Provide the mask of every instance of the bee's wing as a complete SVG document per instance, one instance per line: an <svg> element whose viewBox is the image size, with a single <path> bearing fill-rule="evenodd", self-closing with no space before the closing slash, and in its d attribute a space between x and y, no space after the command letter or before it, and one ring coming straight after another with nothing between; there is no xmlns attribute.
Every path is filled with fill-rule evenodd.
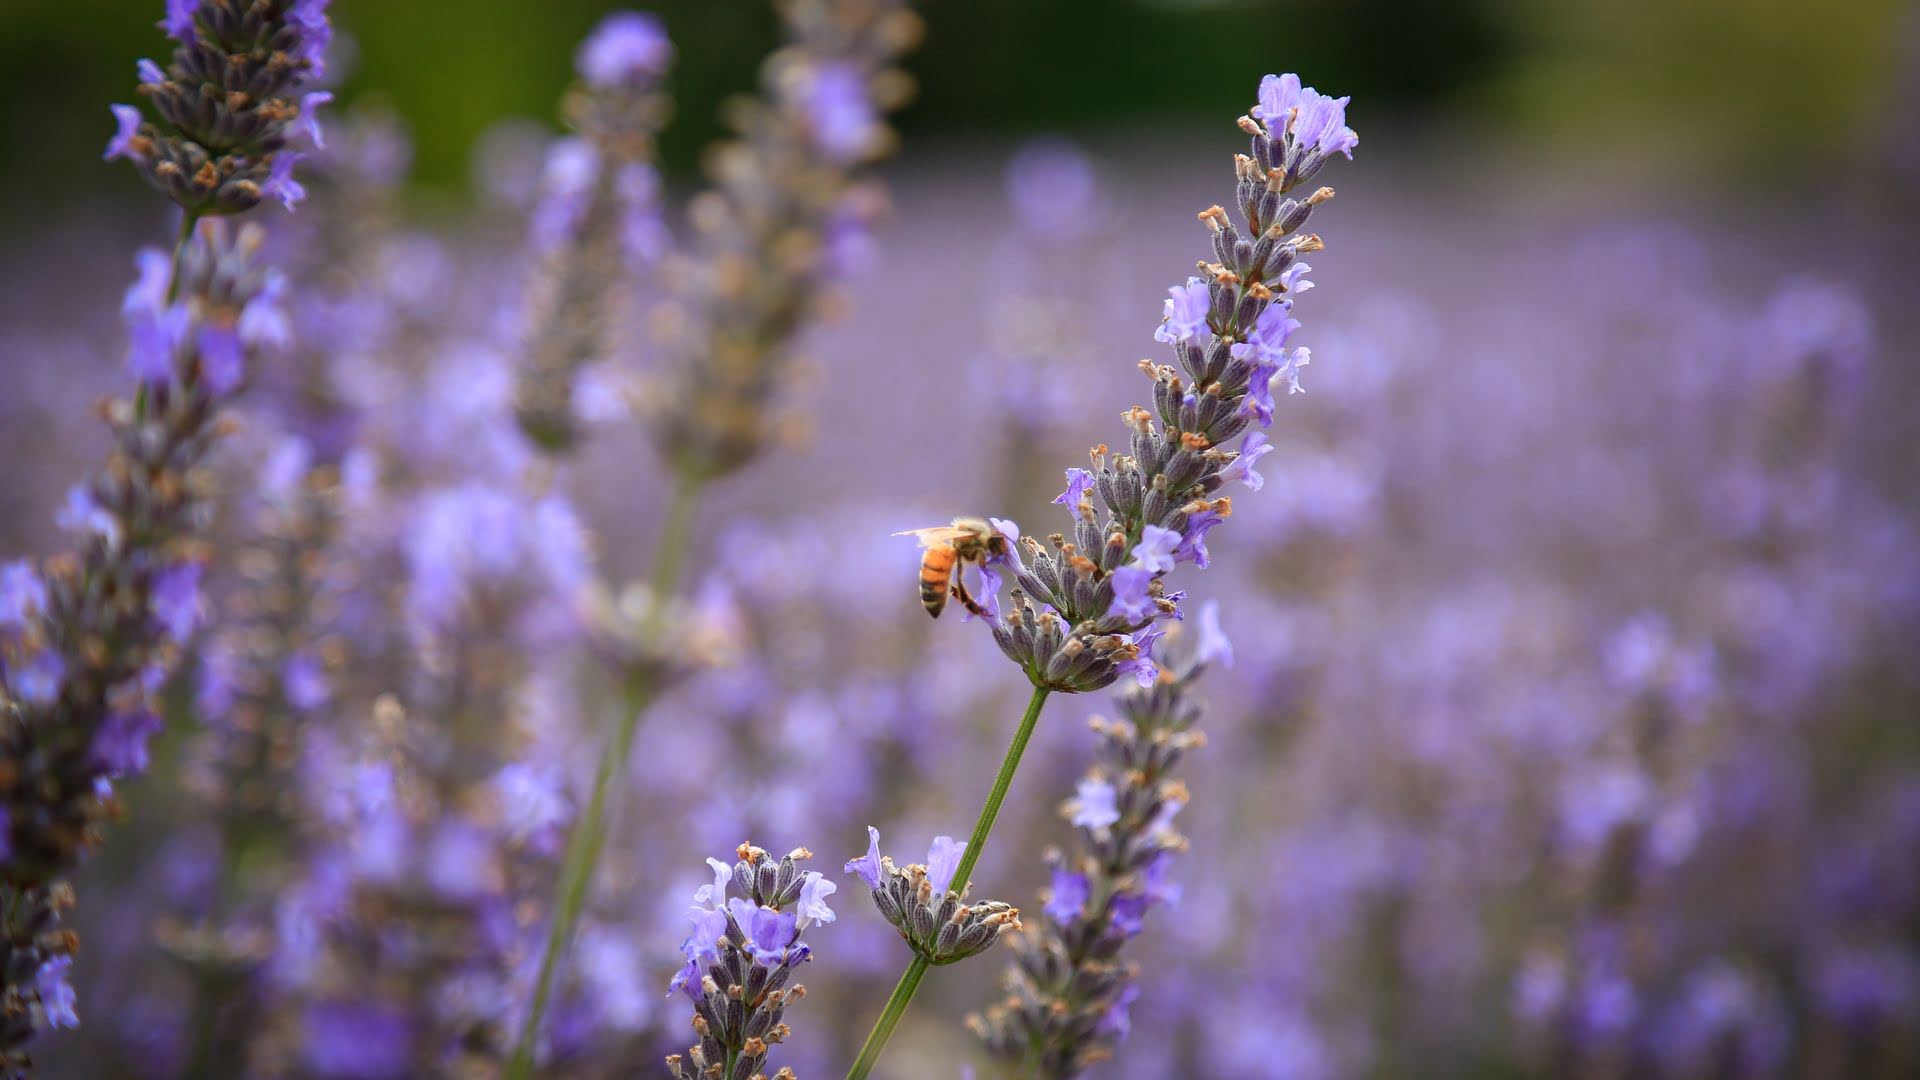
<svg viewBox="0 0 1920 1080"><path fill-rule="evenodd" d="M966 530L950 526L938 526L906 531L892 534L896 536L911 536L917 538L923 548L930 548L954 541L968 534Z"/></svg>

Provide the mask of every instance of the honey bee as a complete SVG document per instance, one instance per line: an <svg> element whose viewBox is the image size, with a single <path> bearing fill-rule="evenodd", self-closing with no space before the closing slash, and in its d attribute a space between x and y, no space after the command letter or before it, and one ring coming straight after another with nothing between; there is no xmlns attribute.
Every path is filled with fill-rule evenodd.
<svg viewBox="0 0 1920 1080"><path fill-rule="evenodd" d="M949 591L972 613L985 618L988 613L968 592L959 573L966 563L984 565L989 558L1005 555L1009 550L1008 539L985 520L974 518L956 518L951 525L919 529L895 534L917 538L925 551L919 577L921 602L931 617L938 618L944 609Z"/></svg>

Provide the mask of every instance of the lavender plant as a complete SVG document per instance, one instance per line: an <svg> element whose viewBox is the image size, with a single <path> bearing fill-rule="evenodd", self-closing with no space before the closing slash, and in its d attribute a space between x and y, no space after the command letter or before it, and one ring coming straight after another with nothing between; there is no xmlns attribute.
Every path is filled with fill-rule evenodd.
<svg viewBox="0 0 1920 1080"><path fill-rule="evenodd" d="M1236 157L1236 204L1246 228L1243 234L1219 205L1198 215L1212 234L1214 260L1199 264L1204 274L1170 290L1156 338L1173 347L1180 369L1143 360L1139 367L1154 382L1153 411L1136 405L1121 415L1129 428L1128 453L1114 454L1103 444L1092 449L1092 470L1069 469L1066 490L1055 499L1073 518L1072 534L1052 534L1046 546L998 518L977 557L983 613L1002 652L1022 668L1035 689L952 878L966 886L1049 694L1095 691L1128 674L1147 687L1157 677L1151 649L1164 632L1154 624L1177 616L1181 593L1167 593L1162 579L1183 561L1208 566L1207 535L1231 514L1231 499L1217 493L1235 479L1256 490L1263 482L1254 465L1270 447L1262 430L1271 424L1275 383L1297 391L1299 370L1311 359L1305 348L1288 349L1295 295L1305 290L1303 255L1325 247L1317 236L1298 232L1334 191L1324 186L1301 198L1291 194L1319 173L1333 154L1350 155L1359 138L1345 123L1346 99L1322 95L1290 74L1263 78L1255 107L1238 124L1252 137L1251 154ZM848 1075L854 1080L869 1074L933 959L917 950ZM1002 572L1015 576L1011 610L1002 616L997 597ZM953 540L938 530L922 540L931 547ZM1245 433L1236 451L1224 445Z"/></svg>
<svg viewBox="0 0 1920 1080"><path fill-rule="evenodd" d="M1008 968L1006 997L967 1022L995 1056L1020 1068L1023 1075L1069 1078L1108 1058L1130 1029L1129 1007L1138 994L1136 966L1121 957L1126 944L1143 929L1145 915L1153 906L1176 901L1181 887L1169 879L1172 858L1188 844L1171 822L1188 801L1187 787L1171 774L1185 754L1205 742L1196 725L1202 711L1192 687L1207 664L1232 665L1231 645L1219 629L1216 604L1209 602L1199 614L1200 636L1178 667L1163 667L1150 687L1130 687L1118 696L1121 719L1092 721L1100 743L1097 764L1061 811L1078 830L1076 848L1070 855L1053 848L1046 854L1051 874L1040 927L1015 939L1016 961Z"/></svg>
<svg viewBox="0 0 1920 1080"><path fill-rule="evenodd" d="M135 392L102 408L114 442L105 470L72 491L64 519L79 537L79 550L33 565L7 566L0 614L0 847L5 937L0 962L0 1059L11 1074L30 1074L26 1044L40 1029L78 1024L73 994L64 982L76 941L56 924L74 896L63 880L92 848L115 808L113 785L146 769L146 741L161 724L152 701L197 622L202 535L211 503L204 463L222 431L221 410L245 385L250 364L264 351L288 343L277 275L260 265L261 230L200 219L241 212L272 196L291 206L300 196L293 139L318 136L311 111L325 99L298 93L319 68L329 33L324 0L255 3L241 9L229 0L170 4L162 25L177 44L167 69L142 60L140 89L161 119L152 124L134 106L113 106L118 129L105 156L130 158L147 180L181 206L182 221L173 257L151 248L139 254L139 277L123 304Z"/></svg>
<svg viewBox="0 0 1920 1080"><path fill-rule="evenodd" d="M811 923L831 923L837 917L825 901L838 887L819 872L798 869L812 854L802 847L777 860L763 849L742 842L733 865L709 858L716 879L698 890L690 915L692 927L681 948L687 962L672 978L669 993L682 993L694 1004L693 1028L700 1040L685 1053L667 1056L666 1064L677 1080L762 1077L769 1052L791 1033L784 1019L786 1009L805 995L805 986L791 981L797 967L811 958L811 947L800 939ZM782 1067L775 1077L794 1080L793 1070ZM728 897L729 888L743 895Z"/></svg>
<svg viewBox="0 0 1920 1080"><path fill-rule="evenodd" d="M696 256L676 261L668 275L677 289L667 344L671 386L642 400L642 408L671 478L645 594L637 605L608 605L603 636L615 643L627 700L607 753L601 755L590 795L569 841L547 940L511 1069L516 1078L529 1075L557 964L573 938L603 846L608 797L614 771L626 762L639 717L658 690L662 632L691 539L700 493L710 483L747 465L767 444L777 392L795 340L846 266L846 251L877 204L873 189L855 185L853 173L889 147L881 112L904 103L907 83L891 63L917 41L920 23L901 0L793 0L780 6L789 41L762 66L763 98L739 104L733 118L741 137L715 152L715 189L696 197L690 215L701 237Z"/></svg>

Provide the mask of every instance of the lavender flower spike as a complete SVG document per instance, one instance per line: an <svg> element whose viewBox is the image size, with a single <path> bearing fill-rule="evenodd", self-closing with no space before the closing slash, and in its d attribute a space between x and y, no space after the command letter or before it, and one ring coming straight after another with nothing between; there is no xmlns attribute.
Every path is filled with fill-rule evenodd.
<svg viewBox="0 0 1920 1080"><path fill-rule="evenodd" d="M148 183L174 200L190 217L244 212L268 198L292 205L305 194L291 173L301 154L298 143L318 146L321 136L310 111L326 100L325 94L302 94L302 85L322 75L322 54L330 38L326 0L268 0L241 5L224 0L169 0L162 26L178 42L164 70L144 60L138 92L147 97L158 122L144 122L138 109L124 104L111 107L118 127L105 156L131 159Z"/></svg>
<svg viewBox="0 0 1920 1080"><path fill-rule="evenodd" d="M669 983L669 992L686 995L694 1007L693 1028L701 1040L684 1054L667 1056L666 1065L679 1080L703 1080L732 1065L728 1076L760 1076L772 1046L786 1039L790 1029L783 1021L786 1009L805 995L804 986L790 982L797 967L809 959L812 951L800 938L810 924L832 922L835 916L825 901L835 887L818 872L800 870L799 864L812 856L803 847L777 860L762 849L743 842L728 876L700 889L690 913L690 933L681 946L685 963ZM710 859L718 875L729 872L726 864ZM793 1078L792 1070L782 1067L775 1076Z"/></svg>
<svg viewBox="0 0 1920 1080"><path fill-rule="evenodd" d="M660 184L652 163L654 140L670 109L660 88L674 51L657 19L627 11L607 17L581 47L577 62L580 81L562 101L562 115L575 134L557 141L549 153L541 200L533 214L532 242L540 262L529 295L530 337L515 406L523 430L539 444L558 452L578 442L580 419L574 406L578 371L607 353L617 298L628 291L640 272L663 254L668 241L656 198Z"/></svg>
<svg viewBox="0 0 1920 1080"><path fill-rule="evenodd" d="M1182 592L1167 592L1162 579L1181 563L1209 566L1208 534L1231 516L1232 502L1220 489L1233 479L1258 487L1251 461L1269 446L1259 430L1272 422L1274 379L1294 379L1307 356L1284 351L1295 328L1293 297L1304 290L1302 255L1325 248L1317 236L1299 234L1316 208L1334 196L1330 187L1294 195L1336 152L1349 155L1358 138L1344 124L1346 102L1300 88L1296 75L1263 80L1259 105L1238 124L1252 139L1250 153L1236 157L1236 205L1245 233L1219 205L1197 215L1212 236L1212 260L1200 263L1202 274L1170 289L1155 338L1172 349L1178 366L1139 361L1153 385L1152 408L1135 405L1121 414L1128 429L1121 453L1099 444L1091 450L1091 484L1076 471L1058 502L1066 506L1072 528L1043 542L1009 523L994 522L1011 549L1000 559L1019 584L1003 608L993 595L995 579L983 580L979 601L1002 653L1019 665L1034 688L955 873L964 882L981 853L1049 694L1098 690L1128 676L1148 690L1161 678L1153 652L1165 621L1179 619ZM849 1080L868 1076L923 977L929 958L922 952L910 963L849 1073ZM1107 807L1104 781L1097 781L1075 802L1078 823L1095 830L1115 828L1125 819L1118 801Z"/></svg>
<svg viewBox="0 0 1920 1080"><path fill-rule="evenodd" d="M1230 663L1230 648L1216 624L1216 605L1209 602L1185 666L1176 671L1163 668L1151 688L1129 688L1118 697L1121 720L1094 720L1101 768L1119 781L1083 780L1076 798L1062 810L1078 828L1073 852L1049 851L1051 881L1039 927L1017 939L1003 999L967 1021L997 1057L1034 1065L1034 1075L1051 1078L1075 1077L1095 1062L1107 1058L1128 1027L1126 1009L1137 991L1135 966L1120 959L1125 944L1142 929L1145 911L1176 900L1178 888L1167 880L1169 864L1186 843L1170 822L1187 798L1186 787L1170 774L1189 750L1205 745L1203 734L1194 727L1201 710L1191 690L1203 667L1212 662Z"/></svg>
<svg viewBox="0 0 1920 1080"><path fill-rule="evenodd" d="M1156 339L1172 348L1177 365L1139 364L1153 382L1152 407L1135 406L1122 414L1128 429L1122 451L1094 447L1091 470L1070 469L1068 489L1059 500L1071 515L1071 529L1047 546L1031 535L1018 541L1017 590L992 632L1004 653L1022 666L1035 687L1067 692L1098 690L1126 673L1150 684L1153 624L1179 616L1177 594L1167 593L1160 580L1182 562L1208 566L1207 535L1231 515L1232 501L1220 489L1236 480L1257 491L1263 482L1253 463L1272 448L1261 429L1272 422L1274 381L1296 388L1307 350L1288 346L1300 323L1293 315L1294 297L1308 287L1300 255L1325 247L1317 236L1299 234L1316 208L1334 196L1324 186L1301 198L1293 194L1336 153L1349 154L1356 139L1344 125L1345 101L1298 88L1296 76L1270 76L1262 85L1260 103L1239 124L1252 138L1251 154L1238 156L1236 203L1245 232L1217 205L1198 215L1211 233L1213 260L1202 264L1204 273L1170 289Z"/></svg>
<svg viewBox="0 0 1920 1080"><path fill-rule="evenodd" d="M714 189L696 198L688 209L700 242L679 279L665 347L674 369L672 385L642 403L660 451L681 476L697 482L729 474L757 458L783 426L776 411L796 332L828 310L832 289L849 270L845 256L883 205L881 189L857 181L857 170L892 148L883 113L905 104L909 84L892 64L918 42L922 24L904 0L796 0L779 6L789 41L761 67L763 95L731 112L740 136L713 155Z"/></svg>

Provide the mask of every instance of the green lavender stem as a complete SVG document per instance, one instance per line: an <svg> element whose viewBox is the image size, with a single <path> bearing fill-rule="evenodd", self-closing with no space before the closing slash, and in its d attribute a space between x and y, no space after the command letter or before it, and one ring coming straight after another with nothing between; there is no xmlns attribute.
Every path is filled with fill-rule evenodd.
<svg viewBox="0 0 1920 1080"><path fill-rule="evenodd" d="M570 836L560 877L558 898L532 996L507 1072L508 1080L528 1080L532 1075L535 1043L549 1005L554 974L560 959L571 945L604 844L607 806L614 774L627 761L639 717L653 701L658 689L650 680L634 679L625 687L625 706L607 752L600 757L587 808ZM673 591L688 555L701 487L699 481L683 480L675 487L661 531L649 577L649 597L640 630L640 645L649 647L657 639L668 608L667 598Z"/></svg>
<svg viewBox="0 0 1920 1080"><path fill-rule="evenodd" d="M1019 726L1004 756L991 789L975 824L953 879L954 889L965 890L1033 733L1044 704L1051 692L1047 687L1035 687ZM894 989L847 1076L847 1080L862 1080L870 1074L892 1033L909 1006L929 965L925 958L916 954Z"/></svg>

